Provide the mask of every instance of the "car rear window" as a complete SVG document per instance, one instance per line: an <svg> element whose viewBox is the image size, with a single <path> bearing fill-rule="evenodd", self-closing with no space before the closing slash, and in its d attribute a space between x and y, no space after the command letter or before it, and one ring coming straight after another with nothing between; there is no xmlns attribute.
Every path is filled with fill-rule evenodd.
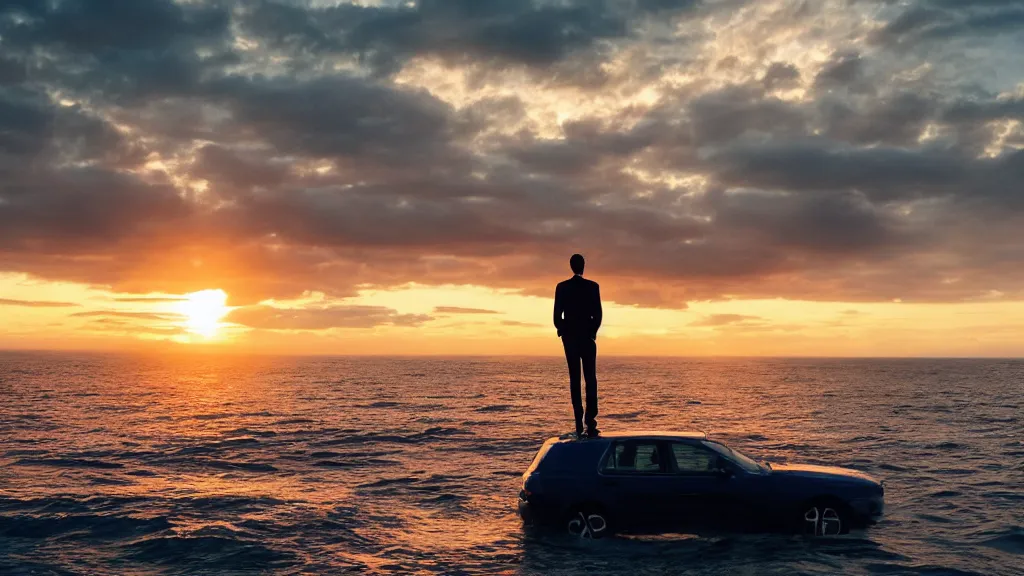
<svg viewBox="0 0 1024 576"><path fill-rule="evenodd" d="M540 449L534 458L531 464L527 470L525 474L529 474L533 472L537 469L541 462L550 450L553 444L549 443L545 443Z"/></svg>

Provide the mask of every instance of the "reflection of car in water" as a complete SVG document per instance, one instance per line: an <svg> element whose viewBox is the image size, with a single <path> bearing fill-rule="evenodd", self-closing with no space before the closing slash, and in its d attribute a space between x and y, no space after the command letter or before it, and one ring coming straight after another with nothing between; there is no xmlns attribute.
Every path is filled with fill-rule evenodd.
<svg viewBox="0 0 1024 576"><path fill-rule="evenodd" d="M856 470L818 466L761 464L719 442L708 440L705 433L641 432L609 434L596 439L576 440L553 437L545 442L524 475L519 499L519 513L527 525L553 525L583 538L601 537L615 532L652 533L685 530L720 529L803 532L814 535L834 535L874 523L883 512L883 488L881 482Z"/></svg>

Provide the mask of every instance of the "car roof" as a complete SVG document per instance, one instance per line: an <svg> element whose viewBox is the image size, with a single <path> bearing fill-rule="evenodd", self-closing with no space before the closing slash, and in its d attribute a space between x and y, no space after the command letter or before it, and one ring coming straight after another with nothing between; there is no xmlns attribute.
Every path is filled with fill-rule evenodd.
<svg viewBox="0 0 1024 576"><path fill-rule="evenodd" d="M705 432L697 431L670 431L644 430L642 431L626 431L603 433L602 436L615 439L650 438L689 439L697 439L704 440L708 437Z"/></svg>
<svg viewBox="0 0 1024 576"><path fill-rule="evenodd" d="M629 431L603 432L596 440L607 439L617 440L632 439L677 439L706 440L707 436L705 432L697 431L656 431ZM572 438L556 437L552 437L548 442L571 442L576 440Z"/></svg>

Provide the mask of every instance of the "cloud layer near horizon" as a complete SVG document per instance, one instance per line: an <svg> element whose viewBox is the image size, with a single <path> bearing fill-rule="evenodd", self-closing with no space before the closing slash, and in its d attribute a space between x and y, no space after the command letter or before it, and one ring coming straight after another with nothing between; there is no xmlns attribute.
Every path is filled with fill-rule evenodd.
<svg viewBox="0 0 1024 576"><path fill-rule="evenodd" d="M1024 87L1023 2L886 1L600 0L430 0L368 3L279 1L64 0L6 3L0 12L0 270L114 287L118 292L175 293L213 287L226 289L236 304L291 298L311 290L342 298L365 286L474 284L548 295L572 251L584 252L608 299L621 303L680 308L695 299L773 297L857 301L949 301L1021 297L1024 284ZM386 322L413 325L423 320L346 307L307 317L261 307L248 312L249 324L298 327Z"/></svg>

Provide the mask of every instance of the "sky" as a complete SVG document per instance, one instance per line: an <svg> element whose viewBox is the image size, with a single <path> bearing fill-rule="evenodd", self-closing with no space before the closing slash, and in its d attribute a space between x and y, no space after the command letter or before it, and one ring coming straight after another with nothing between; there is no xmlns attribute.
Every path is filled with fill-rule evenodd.
<svg viewBox="0 0 1024 576"><path fill-rule="evenodd" d="M1024 47L1024 0L442 0L349 2L321 0L13 0L0 5L0 348L189 349L306 354L561 354L551 321L553 285L569 276L568 257L576 251L587 257L586 276L600 282L606 313L598 344L602 354L645 355L922 356L1024 356Z"/></svg>

